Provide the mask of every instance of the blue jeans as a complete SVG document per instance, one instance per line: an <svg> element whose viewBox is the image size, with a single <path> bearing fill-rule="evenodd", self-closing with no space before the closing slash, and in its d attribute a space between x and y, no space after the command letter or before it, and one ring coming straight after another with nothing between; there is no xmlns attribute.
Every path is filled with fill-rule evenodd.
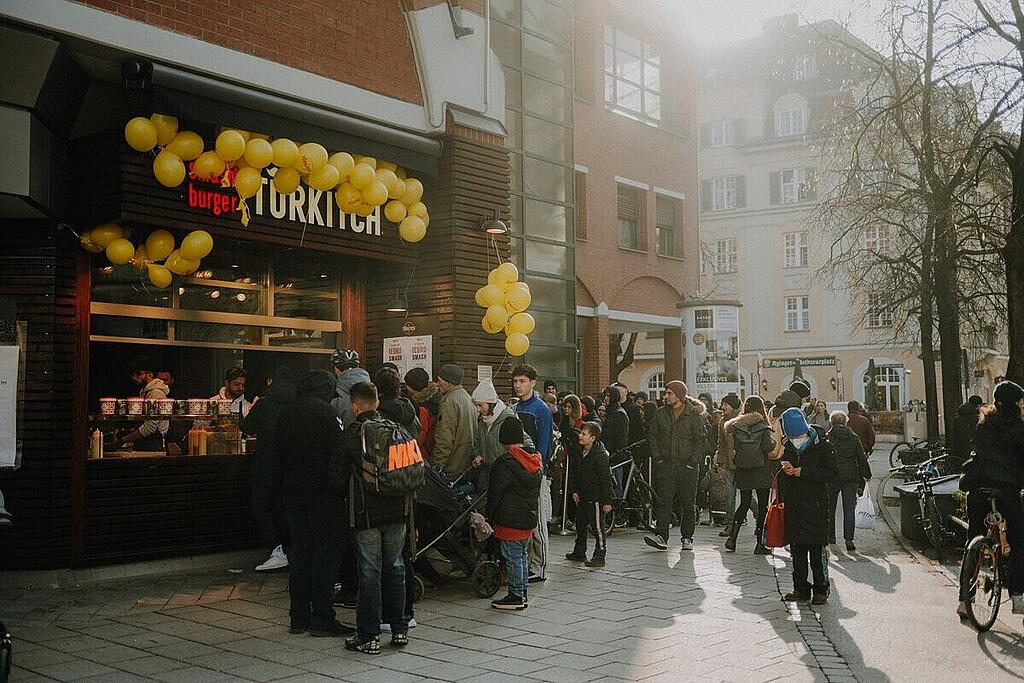
<svg viewBox="0 0 1024 683"><path fill-rule="evenodd" d="M844 539L851 542L854 538L855 530L857 495L859 486L855 483L845 484L830 484L830 518L832 527L831 539L835 540L835 519L839 494L842 494Z"/></svg>
<svg viewBox="0 0 1024 683"><path fill-rule="evenodd" d="M498 540L502 556L505 559L510 593L518 597L523 597L527 596L528 574L528 550L530 538L522 540Z"/></svg>
<svg viewBox="0 0 1024 683"><path fill-rule="evenodd" d="M407 633L408 622L405 616L405 566L402 556L406 533L406 524L402 522L355 532L359 577L357 611L357 630L360 636L379 635L381 622L390 624L393 633Z"/></svg>

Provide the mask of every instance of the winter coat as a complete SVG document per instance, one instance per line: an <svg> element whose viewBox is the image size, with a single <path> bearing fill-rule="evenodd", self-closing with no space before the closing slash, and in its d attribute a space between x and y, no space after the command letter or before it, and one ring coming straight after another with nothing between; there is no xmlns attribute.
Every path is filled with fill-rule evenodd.
<svg viewBox="0 0 1024 683"><path fill-rule="evenodd" d="M362 424L368 420L388 419L379 412L373 411L358 415L354 424L344 430L342 441L344 457L341 475L349 484L349 522L353 529L363 530L406 521L409 502L406 496L385 496L369 491L363 482L361 474L363 457L362 438Z"/></svg>
<svg viewBox="0 0 1024 683"><path fill-rule="evenodd" d="M344 466L342 448L342 430L336 411L329 402L334 390L334 379L325 371L308 377L299 385L297 398L282 414L276 426L275 450L281 466L285 496L329 492L343 496L347 483L347 473Z"/></svg>
<svg viewBox="0 0 1024 683"><path fill-rule="evenodd" d="M785 540L787 544L815 545L827 545L833 529L834 522L829 515L829 484L834 480L837 473L835 453L823 429L812 426L815 441L800 454L786 438L782 459L801 469L800 476L788 476L780 471L779 478L781 495L785 505L784 523L785 527Z"/></svg>
<svg viewBox="0 0 1024 683"><path fill-rule="evenodd" d="M973 438L978 426L980 412L978 407L969 403L966 403L959 408L954 422L953 435L950 445L950 455L961 463L971 457Z"/></svg>
<svg viewBox="0 0 1024 683"><path fill-rule="evenodd" d="M759 456L764 460L759 467L747 468L736 466L734 480L737 490L760 489L770 488L774 468L767 458L775 448L774 431L769 423L758 413L747 413L728 421L725 429L733 443L734 462L747 462Z"/></svg>
<svg viewBox="0 0 1024 683"><path fill-rule="evenodd" d="M505 452L505 448L499 441L500 428L504 421L510 418L516 418L516 413L502 403L503 408L489 427L484 420L483 416L479 416L475 432L474 452L476 456L483 458L483 466L476 470L476 487L478 491L486 492L488 488L490 472L498 458ZM536 450L532 438L524 431L524 449L529 450Z"/></svg>
<svg viewBox="0 0 1024 683"><path fill-rule="evenodd" d="M812 413L807 418L808 423L811 425L819 426L828 431L831 429L831 424L829 414L821 415L816 413Z"/></svg>
<svg viewBox="0 0 1024 683"><path fill-rule="evenodd" d="M241 432L256 436L255 451L251 473L251 478L254 484L266 487L272 487L281 480L280 461L276 449L276 429L281 416L289 409L296 399L296 386L294 382L281 379L273 382L267 394L254 404L240 425Z"/></svg>
<svg viewBox="0 0 1024 683"><path fill-rule="evenodd" d="M449 478L454 479L464 473L470 466L473 458L474 430L479 413L473 404L469 394L462 386L455 386L441 399L440 406L439 419L435 429L435 440L433 456L433 463L441 468Z"/></svg>
<svg viewBox="0 0 1024 683"><path fill-rule="evenodd" d="M626 402L621 405L629 420L628 439L628 445L636 443L644 439L644 429L641 409L635 402Z"/></svg>
<svg viewBox="0 0 1024 683"><path fill-rule="evenodd" d="M380 400L378 410L384 417L400 425L411 438L416 438L419 432L419 422L416 409L410 400L402 396Z"/></svg>
<svg viewBox="0 0 1024 683"><path fill-rule="evenodd" d="M528 453L525 449L516 447L512 451L506 450L495 462L491 471L487 493L486 510L486 517L494 525L520 530L532 530L538 526L538 505L541 482L541 463L539 455Z"/></svg>
<svg viewBox="0 0 1024 683"><path fill-rule="evenodd" d="M861 413L850 413L848 417L848 426L859 438L866 454L870 454L874 447L876 439L875 433L873 427L869 418Z"/></svg>
<svg viewBox="0 0 1024 683"><path fill-rule="evenodd" d="M412 399L417 409L419 425L419 432L417 438L418 444L425 459L432 461L436 432L436 427L440 411L440 403L442 396L439 389L435 383L429 382L425 389L412 393Z"/></svg>
<svg viewBox="0 0 1024 683"><path fill-rule="evenodd" d="M602 426L602 433L601 440L610 454L614 454L630 445L629 437L630 425L628 415L619 403L612 403L607 406Z"/></svg>
<svg viewBox="0 0 1024 683"><path fill-rule="evenodd" d="M1024 422L1016 421L1008 425L997 424L991 418L980 423L974 435L975 466L979 473L979 486L1007 490L1018 491L1024 487Z"/></svg>
<svg viewBox="0 0 1024 683"><path fill-rule="evenodd" d="M613 496L612 477L609 462L609 455L603 443L596 441L588 454L583 452L577 461L573 463L576 467L573 479L573 492L579 495L581 501L596 502L603 504L611 504Z"/></svg>
<svg viewBox="0 0 1024 683"><path fill-rule="evenodd" d="M835 485L850 484L862 485L865 479L870 479L871 475L870 467L859 438L849 427L842 425L835 425L828 433L827 438L835 451L837 468L837 475L833 481Z"/></svg>
<svg viewBox="0 0 1024 683"><path fill-rule="evenodd" d="M355 416L352 411L350 393L351 387L360 382L370 382L371 378L366 370L357 367L344 370L338 377L336 382L335 395L331 403L345 427L355 422Z"/></svg>
<svg viewBox="0 0 1024 683"><path fill-rule="evenodd" d="M686 397L685 402L685 409L677 419L672 408L666 405L659 408L648 428L648 444L654 463L669 462L679 465L699 466L709 453L707 434L709 424L705 416L706 408L702 402Z"/></svg>
<svg viewBox="0 0 1024 683"><path fill-rule="evenodd" d="M514 410L520 416L525 430L529 433L541 456L542 462L546 465L552 453L553 427L553 416L548 405L535 391L533 396L529 399L516 404ZM532 420L522 419L524 414L532 416Z"/></svg>
<svg viewBox="0 0 1024 683"><path fill-rule="evenodd" d="M731 471L735 470L733 430L728 424L735 418L721 422L717 430L717 437L715 440L715 447L714 464Z"/></svg>

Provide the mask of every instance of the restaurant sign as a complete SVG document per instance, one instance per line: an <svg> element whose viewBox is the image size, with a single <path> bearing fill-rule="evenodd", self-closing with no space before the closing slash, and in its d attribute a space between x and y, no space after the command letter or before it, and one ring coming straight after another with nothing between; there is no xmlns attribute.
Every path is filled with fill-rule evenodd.
<svg viewBox="0 0 1024 683"><path fill-rule="evenodd" d="M798 361L802 367L817 367L832 366L836 365L836 358L833 356L824 356L820 357L802 357L798 359L793 358L785 359L763 359L762 368L788 368L795 367Z"/></svg>

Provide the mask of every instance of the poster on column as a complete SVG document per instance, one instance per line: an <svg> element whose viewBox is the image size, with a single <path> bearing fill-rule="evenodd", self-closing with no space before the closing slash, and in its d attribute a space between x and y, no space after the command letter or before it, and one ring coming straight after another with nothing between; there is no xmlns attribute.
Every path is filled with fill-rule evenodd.
<svg viewBox="0 0 1024 683"><path fill-rule="evenodd" d="M16 466L17 460L17 402L20 347L16 345L0 345L0 468L12 468Z"/></svg>
<svg viewBox="0 0 1024 683"><path fill-rule="evenodd" d="M399 369L399 376L403 378L409 370L419 367L425 369L429 376L433 378L433 362L432 335L411 335L400 337L391 337L385 338L383 347L384 351L383 360L395 364Z"/></svg>
<svg viewBox="0 0 1024 683"><path fill-rule="evenodd" d="M716 404L729 392L739 393L740 385L738 357L739 322L738 307L727 305L710 305L705 307L695 307L684 310L683 319L683 328L686 335L685 351L687 382L690 394L696 396L701 393L709 393Z"/></svg>

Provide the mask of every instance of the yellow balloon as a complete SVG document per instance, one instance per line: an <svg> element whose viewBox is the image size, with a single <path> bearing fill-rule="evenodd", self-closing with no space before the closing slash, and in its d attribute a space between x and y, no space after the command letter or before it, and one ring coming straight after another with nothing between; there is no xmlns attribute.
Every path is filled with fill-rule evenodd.
<svg viewBox="0 0 1024 683"><path fill-rule="evenodd" d="M399 180L392 170L382 168L378 168L375 172L377 179L384 184L387 189L389 198L396 199L399 197L395 193Z"/></svg>
<svg viewBox="0 0 1024 683"><path fill-rule="evenodd" d="M89 240L94 244L104 250L111 241L122 238L124 235L121 227L113 223L108 223L93 228L89 234Z"/></svg>
<svg viewBox="0 0 1024 683"><path fill-rule="evenodd" d="M526 310L530 305L532 298L530 293L520 288L514 288L505 295L505 305L508 310L513 313L518 313Z"/></svg>
<svg viewBox="0 0 1024 683"><path fill-rule="evenodd" d="M373 167L367 164L361 163L357 163L354 167L350 174L349 182L358 189L362 190L373 184L376 180L376 176Z"/></svg>
<svg viewBox="0 0 1024 683"><path fill-rule="evenodd" d="M387 202L388 196L387 189L383 182L376 180L369 186L361 191L364 201L372 206L379 206Z"/></svg>
<svg viewBox="0 0 1024 683"><path fill-rule="evenodd" d="M506 334L520 333L527 335L534 330L536 325L535 320L531 314L523 312L518 312L511 316L505 328Z"/></svg>
<svg viewBox="0 0 1024 683"><path fill-rule="evenodd" d="M427 209L425 205L421 202L416 202L408 206L408 214L422 218L427 215Z"/></svg>
<svg viewBox="0 0 1024 683"><path fill-rule="evenodd" d="M295 165L299 157L299 152L298 147L292 140L285 138L278 138L271 143L273 154L273 163L281 168L289 168Z"/></svg>
<svg viewBox="0 0 1024 683"><path fill-rule="evenodd" d="M494 270L495 274L495 280L497 284L514 283L519 279L519 272L516 266L510 262L503 263Z"/></svg>
<svg viewBox="0 0 1024 683"><path fill-rule="evenodd" d="M403 181L407 179L407 174L405 170L401 167L397 167L393 169L400 180L404 180Z"/></svg>
<svg viewBox="0 0 1024 683"><path fill-rule="evenodd" d="M204 143L201 137L193 131L179 131L172 139L164 149L175 154L184 161L191 161L197 159L204 150Z"/></svg>
<svg viewBox="0 0 1024 683"><path fill-rule="evenodd" d="M266 139L258 138L251 138L245 145L244 158L247 164L256 169L260 169L264 168L272 162L274 157L274 152L272 146Z"/></svg>
<svg viewBox="0 0 1024 683"><path fill-rule="evenodd" d="M181 243L180 252L183 259L190 261L197 261L209 255L213 248L213 238L209 233L203 230L196 230L189 233Z"/></svg>
<svg viewBox="0 0 1024 683"><path fill-rule="evenodd" d="M118 265L127 264L135 254L135 246L128 240L123 238L119 238L110 241L107 245L105 250L108 260L112 263Z"/></svg>
<svg viewBox="0 0 1024 683"><path fill-rule="evenodd" d="M491 325L499 329L503 329L509 320L509 312L501 305L493 305L486 308L485 317Z"/></svg>
<svg viewBox="0 0 1024 683"><path fill-rule="evenodd" d="M340 180L340 174L336 167L325 162L319 169L312 172L306 177L307 184L316 189L326 191L334 189L338 184Z"/></svg>
<svg viewBox="0 0 1024 683"><path fill-rule="evenodd" d="M425 235L426 231L426 227L421 218L412 216L408 216L400 223L399 230L399 234L404 241L411 243L419 242Z"/></svg>
<svg viewBox="0 0 1024 683"><path fill-rule="evenodd" d="M400 178L396 177L394 184L394 192L392 195L389 191L389 197L400 200L404 194L406 189L406 184L404 180Z"/></svg>
<svg viewBox="0 0 1024 683"><path fill-rule="evenodd" d="M303 174L308 174L317 171L327 163L328 159L328 154L325 148L320 144L313 142L306 142L298 148L299 155L296 164L296 168Z"/></svg>
<svg viewBox="0 0 1024 683"><path fill-rule="evenodd" d="M198 265L199 259L192 260L184 258L179 250L175 250L168 256L163 265L166 269L172 273L180 275L184 275L189 272L193 272Z"/></svg>
<svg viewBox="0 0 1024 683"><path fill-rule="evenodd" d="M478 302L482 306L488 308L495 305L504 305L505 294L499 285L488 284L479 290L479 297Z"/></svg>
<svg viewBox="0 0 1024 683"><path fill-rule="evenodd" d="M392 200L385 205L384 212L385 217L390 221L394 223L399 223L407 216L407 210L404 204L396 200Z"/></svg>
<svg viewBox="0 0 1024 683"><path fill-rule="evenodd" d="M483 302L482 296L484 291L484 287L480 287L475 293L475 301L477 305L487 309L487 305Z"/></svg>
<svg viewBox="0 0 1024 683"><path fill-rule="evenodd" d="M156 144L159 146L165 146L174 138L178 131L178 119L172 116L156 113L151 115L150 119L157 133L157 140Z"/></svg>
<svg viewBox="0 0 1024 683"><path fill-rule="evenodd" d="M300 175L297 169L293 167L279 168L274 177L272 182L275 189L281 194L287 195L292 193L298 188L300 180Z"/></svg>
<svg viewBox="0 0 1024 683"><path fill-rule="evenodd" d="M430 217L428 213L426 213L422 216L420 216L421 220L423 220L425 226L429 228L430 222Z"/></svg>
<svg viewBox="0 0 1024 683"><path fill-rule="evenodd" d="M347 182L355 164L353 157L349 154L345 152L337 152L329 157L328 163L336 168L339 173L339 182Z"/></svg>
<svg viewBox="0 0 1024 683"><path fill-rule="evenodd" d="M145 269L148 264L148 255L147 255L145 243L143 243L136 248L135 253L130 262L134 267L140 270Z"/></svg>
<svg viewBox="0 0 1024 683"><path fill-rule="evenodd" d="M239 195L243 200L252 197L260 190L262 183L262 177L260 171L251 167L239 169L235 177L235 187Z"/></svg>
<svg viewBox="0 0 1024 683"><path fill-rule="evenodd" d="M182 159L172 152L164 150L157 154L153 162L153 174L161 185L172 188L176 187L182 183L186 174L186 169Z"/></svg>
<svg viewBox="0 0 1024 683"><path fill-rule="evenodd" d="M488 318L484 316L481 321L482 327L487 334L496 334L503 329L492 324Z"/></svg>
<svg viewBox="0 0 1024 683"><path fill-rule="evenodd" d="M126 125L124 131L124 135L127 142L134 150L141 152L149 152L156 146L158 137L156 128L151 120L143 117L134 117Z"/></svg>
<svg viewBox="0 0 1024 683"><path fill-rule="evenodd" d="M172 280L172 275L166 268L160 265L150 264L147 269L149 281L158 288L162 289L168 287Z"/></svg>
<svg viewBox="0 0 1024 683"><path fill-rule="evenodd" d="M345 182L339 186L335 194L338 206L345 213L355 213L355 209L362 203L362 196L359 190L355 188L349 183Z"/></svg>
<svg viewBox="0 0 1024 683"><path fill-rule="evenodd" d="M246 141L239 131L229 129L220 133L215 142L215 150L217 155L222 159L226 161L234 161L242 157L246 149Z"/></svg>
<svg viewBox="0 0 1024 683"><path fill-rule="evenodd" d="M392 162L377 160L376 169L385 169L389 170L393 172L397 169L397 165Z"/></svg>
<svg viewBox="0 0 1024 683"><path fill-rule="evenodd" d="M220 177L225 171L227 167L225 161L213 150L201 153L195 161L193 165L193 172L199 179L210 181L214 181Z"/></svg>
<svg viewBox="0 0 1024 683"><path fill-rule="evenodd" d="M242 136L243 140L247 143L252 137L252 133L241 129L233 129L237 132Z"/></svg>
<svg viewBox="0 0 1024 683"><path fill-rule="evenodd" d="M376 169L377 167L377 160L373 157L361 155L355 155L354 160L356 164L362 163L370 166L371 168Z"/></svg>
<svg viewBox="0 0 1024 683"><path fill-rule="evenodd" d="M91 253L99 253L105 250L90 240L90 232L87 232L81 236L80 241L82 248Z"/></svg>
<svg viewBox="0 0 1024 683"><path fill-rule="evenodd" d="M152 232L147 238L145 244L146 252L149 258L154 261L160 261L166 259L170 253L174 250L174 238L172 234L166 230L159 229Z"/></svg>
<svg viewBox="0 0 1024 683"><path fill-rule="evenodd" d="M367 217L373 213L375 207L372 206L364 202L360 202L355 208L354 213L362 217Z"/></svg>
<svg viewBox="0 0 1024 683"><path fill-rule="evenodd" d="M410 178L405 181L406 187L401 199L407 206L419 202L423 194L423 185L418 179Z"/></svg>
<svg viewBox="0 0 1024 683"><path fill-rule="evenodd" d="M530 346L529 338L525 334L519 333L514 333L506 337L505 346L506 351L510 356L517 357L524 355L528 350Z"/></svg>

